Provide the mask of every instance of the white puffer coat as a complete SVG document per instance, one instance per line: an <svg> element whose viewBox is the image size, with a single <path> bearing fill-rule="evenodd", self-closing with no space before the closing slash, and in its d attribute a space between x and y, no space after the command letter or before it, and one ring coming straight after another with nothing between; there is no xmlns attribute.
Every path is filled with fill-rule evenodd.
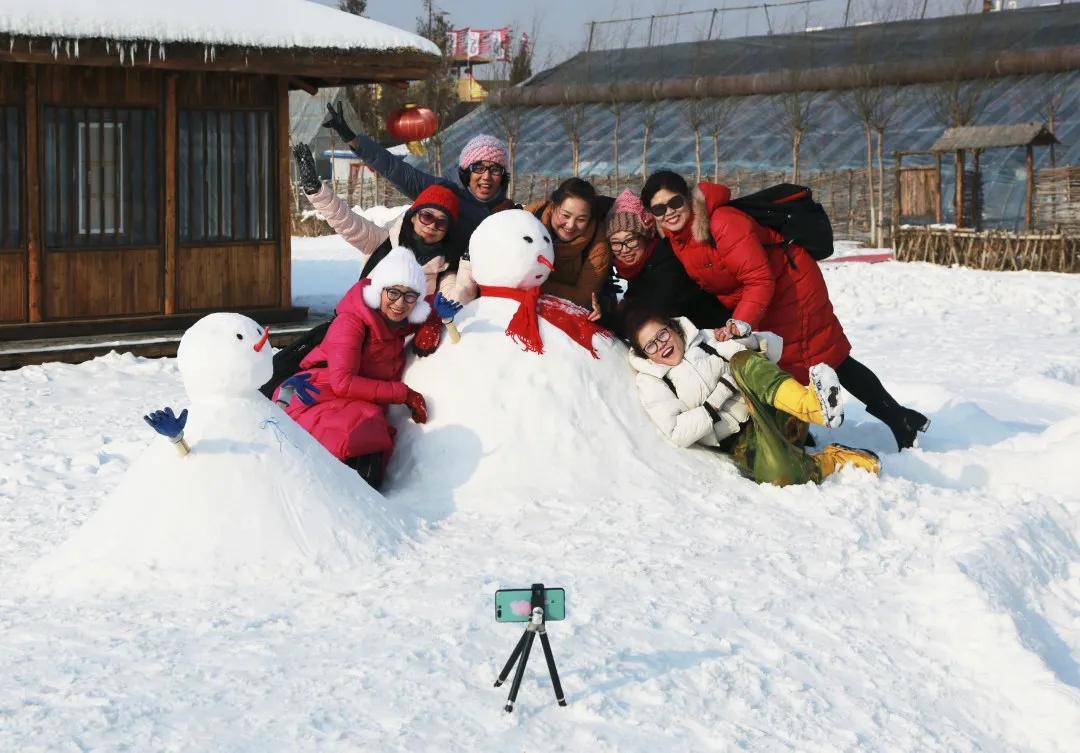
<svg viewBox="0 0 1080 753"><path fill-rule="evenodd" d="M782 350L782 339L772 333L754 333L750 337L722 342L716 340L711 329L699 330L688 318L677 319L685 346L685 356L679 364L669 367L631 353L629 359L636 372L635 384L644 408L654 423L678 447L688 447L696 443L715 447L724 439L738 432L749 417L747 406L732 377L728 360L741 350L763 350L771 361L776 362ZM718 412L719 419L715 424L706 407L706 402ZM707 344L717 355L707 352L701 344Z"/></svg>

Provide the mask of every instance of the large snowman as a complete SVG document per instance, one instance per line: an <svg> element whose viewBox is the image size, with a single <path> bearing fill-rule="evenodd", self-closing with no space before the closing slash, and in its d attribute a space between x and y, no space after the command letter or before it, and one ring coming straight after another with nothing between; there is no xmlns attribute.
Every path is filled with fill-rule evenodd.
<svg viewBox="0 0 1080 753"><path fill-rule="evenodd" d="M649 421L636 397L626 347L586 319L588 312L564 300L538 294L550 273L554 256L550 232L530 212L509 209L486 218L471 236L469 251L474 277L482 293L454 318L461 335L460 343L446 343L431 357L412 362L405 373L409 385L425 394L432 412L427 424L421 427L399 421L398 443L388 474L387 495L418 506L432 503L432 488L439 490L449 507L496 512L518 510L524 500L567 496L585 505L598 496L612 494L612 478L632 473L643 491L666 496L672 479L694 474L702 456L672 448ZM429 483L435 473L441 484Z"/></svg>
<svg viewBox="0 0 1080 753"><path fill-rule="evenodd" d="M65 543L34 565L29 577L60 590L141 586L182 586L192 582L229 582L310 575L368 565L400 538L404 524L354 471L342 464L257 390L272 375L272 352L266 345L268 332L251 319L237 314L217 313L202 318L184 334L178 349L178 366L191 402L182 438L173 443L158 436L91 518Z"/></svg>

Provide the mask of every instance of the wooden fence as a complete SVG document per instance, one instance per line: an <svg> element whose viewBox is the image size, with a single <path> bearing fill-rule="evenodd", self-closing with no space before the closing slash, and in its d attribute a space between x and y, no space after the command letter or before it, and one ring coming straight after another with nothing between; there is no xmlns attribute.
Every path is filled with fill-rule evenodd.
<svg viewBox="0 0 1080 753"><path fill-rule="evenodd" d="M1036 224L1040 229L1053 230L1070 235L1080 235L1080 165L1044 169L1037 171L1035 202Z"/></svg>
<svg viewBox="0 0 1080 753"><path fill-rule="evenodd" d="M903 226L896 231L896 258L903 261L924 261L944 265L957 265L979 269L996 270L1035 270L1061 272L1080 272L1080 238L1052 232L1020 233L996 230L978 231L966 229L950 229L915 226Z"/></svg>

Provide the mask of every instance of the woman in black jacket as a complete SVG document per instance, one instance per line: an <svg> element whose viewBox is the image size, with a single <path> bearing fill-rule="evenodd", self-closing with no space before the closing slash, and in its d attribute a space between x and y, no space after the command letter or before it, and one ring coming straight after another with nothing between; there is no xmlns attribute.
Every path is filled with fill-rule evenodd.
<svg viewBox="0 0 1080 753"><path fill-rule="evenodd" d="M606 232L617 276L625 282L626 289L621 302L612 312L610 305L603 323L622 337L621 312L631 306L660 312L670 317L687 317L700 329L714 329L725 325L732 314L718 299L701 289L688 275L666 239L658 239L652 215L642 206L638 195L627 188L616 200L607 218Z"/></svg>

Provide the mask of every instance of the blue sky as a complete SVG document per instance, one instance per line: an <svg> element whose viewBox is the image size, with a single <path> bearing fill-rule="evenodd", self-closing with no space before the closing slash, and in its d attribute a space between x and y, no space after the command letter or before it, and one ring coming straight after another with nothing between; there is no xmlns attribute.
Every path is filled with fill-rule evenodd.
<svg viewBox="0 0 1080 753"><path fill-rule="evenodd" d="M471 26L475 28L495 28L510 24L518 32L536 33L536 57L533 70L540 70L567 59L584 48L587 23L591 21L697 10L716 7L752 5L754 0L588 0L441 0L436 6L449 13L455 26ZM776 31L797 31L809 26L840 26L847 10L851 21L882 20L921 11L925 0L816 0L810 4L770 9L770 18ZM411 31L422 11L422 0L369 0L366 16ZM708 14L657 23L655 31L657 41L686 41L704 36L709 20ZM751 11L733 11L724 15L723 36L738 36L768 33L764 12L758 7ZM964 7L981 7L981 0L927 0L927 15L961 12ZM615 26L608 25L598 35L610 46L624 46L627 25ZM648 21L633 24L638 46L643 43ZM1021 7L1040 4L1040 0L1018 0ZM338 0L313 0L336 7ZM769 0L771 4L790 0Z"/></svg>

